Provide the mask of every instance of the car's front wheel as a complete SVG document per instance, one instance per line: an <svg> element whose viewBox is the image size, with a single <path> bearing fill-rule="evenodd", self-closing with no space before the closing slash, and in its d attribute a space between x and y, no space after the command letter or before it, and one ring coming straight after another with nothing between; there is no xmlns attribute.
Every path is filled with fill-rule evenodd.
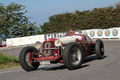
<svg viewBox="0 0 120 80"><path fill-rule="evenodd" d="M39 62L34 62L33 58L32 60L32 55L33 53L38 53L37 49L36 48L32 46L28 46L28 47L23 48L20 53L19 56L19 61L21 66L24 70L29 71L36 70L38 68L39 64ZM35 54L33 55L36 56Z"/></svg>
<svg viewBox="0 0 120 80"><path fill-rule="evenodd" d="M65 47L63 56L63 60L66 67L71 70L75 69L80 68L81 65L83 60L83 52L81 46L79 44L72 42L74 43L70 43Z"/></svg>

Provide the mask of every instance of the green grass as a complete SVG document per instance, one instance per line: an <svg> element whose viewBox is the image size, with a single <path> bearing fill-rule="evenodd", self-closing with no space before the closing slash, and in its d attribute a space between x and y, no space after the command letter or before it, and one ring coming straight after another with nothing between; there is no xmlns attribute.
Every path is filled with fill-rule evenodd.
<svg viewBox="0 0 120 80"><path fill-rule="evenodd" d="M0 69L2 69L14 67L19 66L19 59L13 56L6 55L5 53L0 53Z"/></svg>

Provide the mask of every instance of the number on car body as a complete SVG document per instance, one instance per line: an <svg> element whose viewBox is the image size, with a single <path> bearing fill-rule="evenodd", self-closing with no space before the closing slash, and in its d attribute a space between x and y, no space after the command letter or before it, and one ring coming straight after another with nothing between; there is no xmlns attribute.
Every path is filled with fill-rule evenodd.
<svg viewBox="0 0 120 80"><path fill-rule="evenodd" d="M45 50L44 53L45 56L47 57L51 55L51 50ZM50 42L46 42L45 44L45 48L50 48L51 47L51 43Z"/></svg>

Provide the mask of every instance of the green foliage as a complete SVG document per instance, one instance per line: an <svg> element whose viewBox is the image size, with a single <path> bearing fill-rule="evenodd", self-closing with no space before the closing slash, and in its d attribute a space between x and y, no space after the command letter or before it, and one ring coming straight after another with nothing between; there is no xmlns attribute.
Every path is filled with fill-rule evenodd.
<svg viewBox="0 0 120 80"><path fill-rule="evenodd" d="M22 26L23 25L29 25L33 24L28 21L29 19L29 17L27 17L23 14L27 13L27 10L24 10L25 8L26 7L20 4L12 3L6 6L4 6L1 2L0 5L0 32L1 34L5 34L6 35L6 39L9 34L9 29L14 25ZM15 33L16 35L19 33ZM20 28L19 30L21 30Z"/></svg>
<svg viewBox="0 0 120 80"><path fill-rule="evenodd" d="M23 36L27 36L28 33L27 28L26 26L22 26L23 34Z"/></svg>
<svg viewBox="0 0 120 80"><path fill-rule="evenodd" d="M39 28L36 30L36 34L41 34L41 30Z"/></svg>
<svg viewBox="0 0 120 80"><path fill-rule="evenodd" d="M34 28L30 26L30 27L27 28L28 32L28 36L33 35L35 35L35 29Z"/></svg>
<svg viewBox="0 0 120 80"><path fill-rule="evenodd" d="M7 54L1 53L0 54L0 64L12 62L14 63L18 63L19 61L19 59L15 57L6 55Z"/></svg>
<svg viewBox="0 0 120 80"><path fill-rule="evenodd" d="M12 25L14 26L10 28L10 32L12 36L13 34L16 38L16 35L18 37L23 36L23 32L22 27L16 26L18 25Z"/></svg>
<svg viewBox="0 0 120 80"><path fill-rule="evenodd" d="M74 30L80 29L84 30L85 29L97 29L101 28L102 29L114 27L119 27L120 25L120 3L116 3L114 7L112 6L107 7L103 8L94 8L94 9L90 11L91 10L82 11L82 12L78 10L75 11L75 13L66 13L62 14L54 15L50 17L49 18L49 22L45 22L44 24L40 26L41 30L41 33L49 33L58 32L62 32L66 31L71 28L76 29Z"/></svg>
<svg viewBox="0 0 120 80"><path fill-rule="evenodd" d="M18 37L29 36L37 34L35 33L35 29L31 26L30 27L24 26L20 26L22 27L15 25L13 25L9 30L10 34L14 36L14 37Z"/></svg>

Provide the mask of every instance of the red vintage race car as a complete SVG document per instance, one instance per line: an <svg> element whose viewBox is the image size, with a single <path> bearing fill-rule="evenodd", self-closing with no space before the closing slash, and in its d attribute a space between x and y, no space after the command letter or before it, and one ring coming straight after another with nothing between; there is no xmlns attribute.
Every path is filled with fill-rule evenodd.
<svg viewBox="0 0 120 80"><path fill-rule="evenodd" d="M88 36L83 35L79 34L74 34L72 35L67 35L63 37L57 38L53 38L46 40L42 43L38 41L38 42L35 43L35 47L33 46L28 46L22 49L19 56L19 61L21 66L24 70L29 71L36 70L39 66L40 65L44 64L59 63L64 63L64 64L67 68L71 70L75 69L80 68L81 65L83 61L83 58L87 58L85 57L89 56L93 54L96 54L97 59L102 59L104 56L104 45L102 41L103 40L97 39L95 43L91 41L93 40Z"/></svg>

